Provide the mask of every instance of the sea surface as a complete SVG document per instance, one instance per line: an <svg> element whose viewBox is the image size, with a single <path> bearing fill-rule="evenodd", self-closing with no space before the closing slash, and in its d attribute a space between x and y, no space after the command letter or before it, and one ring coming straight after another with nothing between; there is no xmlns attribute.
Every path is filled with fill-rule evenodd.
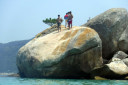
<svg viewBox="0 0 128 85"><path fill-rule="evenodd" d="M34 79L30 78L26 78L14 77L9 77L1 76L0 79L0 85L128 85L128 80L93 80L79 79L38 79L32 78Z"/></svg>

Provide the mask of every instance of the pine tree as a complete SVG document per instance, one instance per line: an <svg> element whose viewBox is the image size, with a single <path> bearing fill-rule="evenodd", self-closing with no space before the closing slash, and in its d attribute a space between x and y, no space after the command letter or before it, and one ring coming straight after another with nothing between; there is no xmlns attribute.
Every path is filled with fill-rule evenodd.
<svg viewBox="0 0 128 85"><path fill-rule="evenodd" d="M50 19L46 18L47 19L43 20L44 23L50 26L54 26L52 25L56 24L56 19L54 19L48 18Z"/></svg>

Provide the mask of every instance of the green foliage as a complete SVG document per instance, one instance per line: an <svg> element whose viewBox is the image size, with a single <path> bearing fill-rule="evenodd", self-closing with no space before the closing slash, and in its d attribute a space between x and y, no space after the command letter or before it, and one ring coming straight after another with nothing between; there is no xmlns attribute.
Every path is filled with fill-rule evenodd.
<svg viewBox="0 0 128 85"><path fill-rule="evenodd" d="M50 19L46 18L47 19L43 20L44 23L50 26L54 26L52 25L56 24L56 19L54 19L48 18Z"/></svg>
<svg viewBox="0 0 128 85"><path fill-rule="evenodd" d="M43 33L40 33L35 37L37 38L43 35L41 34Z"/></svg>

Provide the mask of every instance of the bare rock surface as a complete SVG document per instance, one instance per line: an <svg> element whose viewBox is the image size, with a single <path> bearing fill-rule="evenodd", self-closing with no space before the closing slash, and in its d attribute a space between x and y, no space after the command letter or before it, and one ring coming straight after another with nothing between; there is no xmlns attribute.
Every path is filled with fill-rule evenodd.
<svg viewBox="0 0 128 85"><path fill-rule="evenodd" d="M37 77L44 78L42 77L57 78L73 78L86 77L89 72L96 67L100 67L102 64L103 63L102 58L102 43L100 38L96 31L88 27L78 27L74 26L71 30L68 30L64 28L62 28L62 32L60 32L54 31L44 36L41 36L37 38L35 38L29 42L19 50L17 58L17 64L19 71L19 75L20 73L21 77Z"/></svg>

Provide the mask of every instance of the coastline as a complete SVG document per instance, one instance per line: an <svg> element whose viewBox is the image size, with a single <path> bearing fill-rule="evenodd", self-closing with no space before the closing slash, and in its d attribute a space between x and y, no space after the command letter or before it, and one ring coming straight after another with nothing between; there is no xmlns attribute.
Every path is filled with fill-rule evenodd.
<svg viewBox="0 0 128 85"><path fill-rule="evenodd" d="M0 77L19 77L19 74L17 73L0 73Z"/></svg>

